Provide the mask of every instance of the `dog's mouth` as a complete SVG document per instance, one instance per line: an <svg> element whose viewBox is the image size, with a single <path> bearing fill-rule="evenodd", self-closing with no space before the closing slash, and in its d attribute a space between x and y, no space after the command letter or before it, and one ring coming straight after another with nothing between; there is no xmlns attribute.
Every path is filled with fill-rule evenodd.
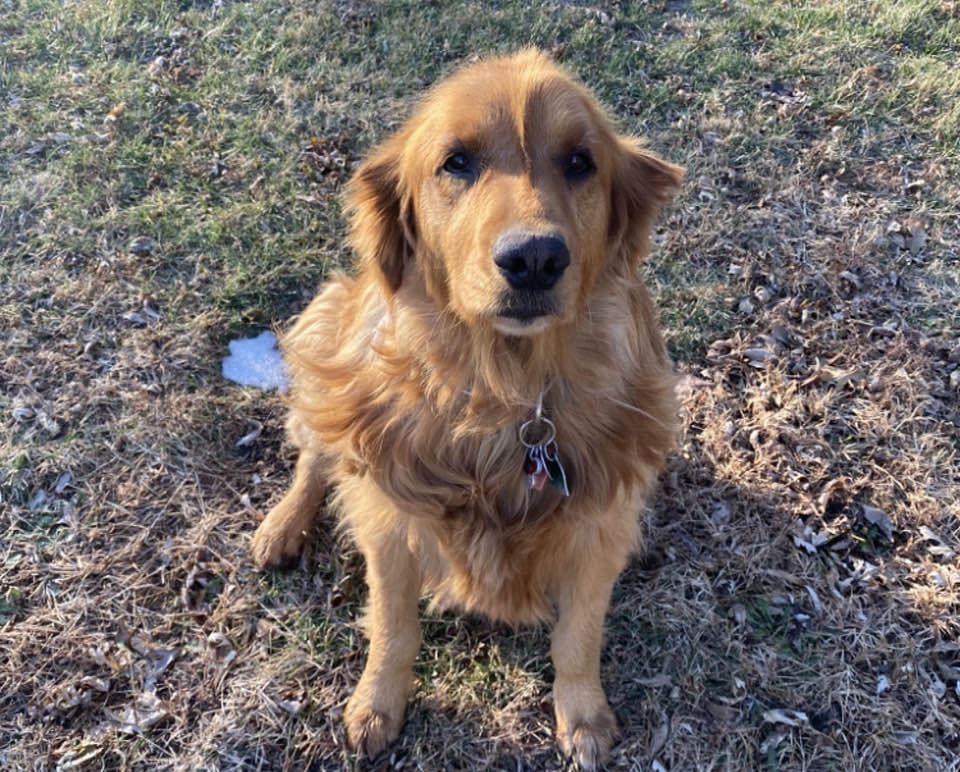
<svg viewBox="0 0 960 772"><path fill-rule="evenodd" d="M498 314L499 317L523 323L528 323L545 316L556 314L556 307L548 293L542 291L516 290L501 295Z"/></svg>

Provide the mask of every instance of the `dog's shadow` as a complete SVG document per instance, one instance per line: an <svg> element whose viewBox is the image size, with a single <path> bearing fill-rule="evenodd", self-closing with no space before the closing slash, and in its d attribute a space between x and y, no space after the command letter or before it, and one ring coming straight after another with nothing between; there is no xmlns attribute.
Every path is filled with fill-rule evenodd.
<svg viewBox="0 0 960 772"><path fill-rule="evenodd" d="M756 611L754 601L778 591L800 603L807 596L778 571L784 550L797 551L785 528L790 520L780 502L715 475L709 462L701 458L678 456L671 459L658 490L649 503L645 545L616 583L607 620L601 679L622 727L622 738L613 755L622 762L653 759L674 732L673 727L682 715L721 731L733 713L728 708L743 674L728 645L732 641L738 651L766 634L781 635L787 647L799 633L774 621L758 633L745 617ZM549 631L544 628L512 628L477 617L427 611L422 610L423 644L416 666L417 684L400 739L370 766L394 765L407 758L426 768L449 769L466 768L518 769L561 769L565 763L555 747ZM345 573L354 577L346 591L348 603L358 614L365 599L362 558L353 548L340 549ZM330 519L323 519L318 547L321 552L335 541ZM352 678L359 679L364 657L358 656L350 666Z"/></svg>

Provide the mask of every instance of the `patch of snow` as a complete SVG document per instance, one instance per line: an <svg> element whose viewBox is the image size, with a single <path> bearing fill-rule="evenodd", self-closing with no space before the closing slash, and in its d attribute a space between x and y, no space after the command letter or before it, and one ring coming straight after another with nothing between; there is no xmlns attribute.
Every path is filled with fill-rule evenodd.
<svg viewBox="0 0 960 772"><path fill-rule="evenodd" d="M226 379L245 386L253 386L266 390L276 388L282 393L287 393L289 381L286 365L276 345L277 338L271 331L264 331L258 337L229 341L230 355L222 361L222 374Z"/></svg>

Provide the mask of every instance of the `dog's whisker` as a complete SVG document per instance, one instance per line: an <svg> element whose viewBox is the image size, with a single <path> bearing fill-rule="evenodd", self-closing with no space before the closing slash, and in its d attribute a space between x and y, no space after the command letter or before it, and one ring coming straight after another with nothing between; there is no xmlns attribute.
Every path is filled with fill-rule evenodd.
<svg viewBox="0 0 960 772"><path fill-rule="evenodd" d="M609 396L610 401L619 406L642 415L649 419L666 431L672 431L673 427L666 423L647 411L618 399Z"/></svg>

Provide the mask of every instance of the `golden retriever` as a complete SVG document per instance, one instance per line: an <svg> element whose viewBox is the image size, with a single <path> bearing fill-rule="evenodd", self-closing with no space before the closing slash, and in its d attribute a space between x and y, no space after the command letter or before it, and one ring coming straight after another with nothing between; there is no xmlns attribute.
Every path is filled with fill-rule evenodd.
<svg viewBox="0 0 960 772"><path fill-rule="evenodd" d="M653 219L682 180L683 169L658 158L637 139L620 136L588 91L544 55L530 50L469 64L431 90L407 122L361 165L346 188L352 245L360 260L357 276L334 275L286 334L282 345L292 372L288 433L300 452L291 489L255 531L252 552L259 567L280 565L298 554L329 487L332 507L365 557L370 598L366 627L371 644L365 670L344 712L348 742L372 757L400 733L420 642L418 602L427 593L434 603L514 623L551 622L556 730L561 749L587 770L602 762L617 737L617 722L601 686L599 668L603 626L612 586L639 541L643 503L673 442L676 420L674 376L640 272Z"/></svg>

